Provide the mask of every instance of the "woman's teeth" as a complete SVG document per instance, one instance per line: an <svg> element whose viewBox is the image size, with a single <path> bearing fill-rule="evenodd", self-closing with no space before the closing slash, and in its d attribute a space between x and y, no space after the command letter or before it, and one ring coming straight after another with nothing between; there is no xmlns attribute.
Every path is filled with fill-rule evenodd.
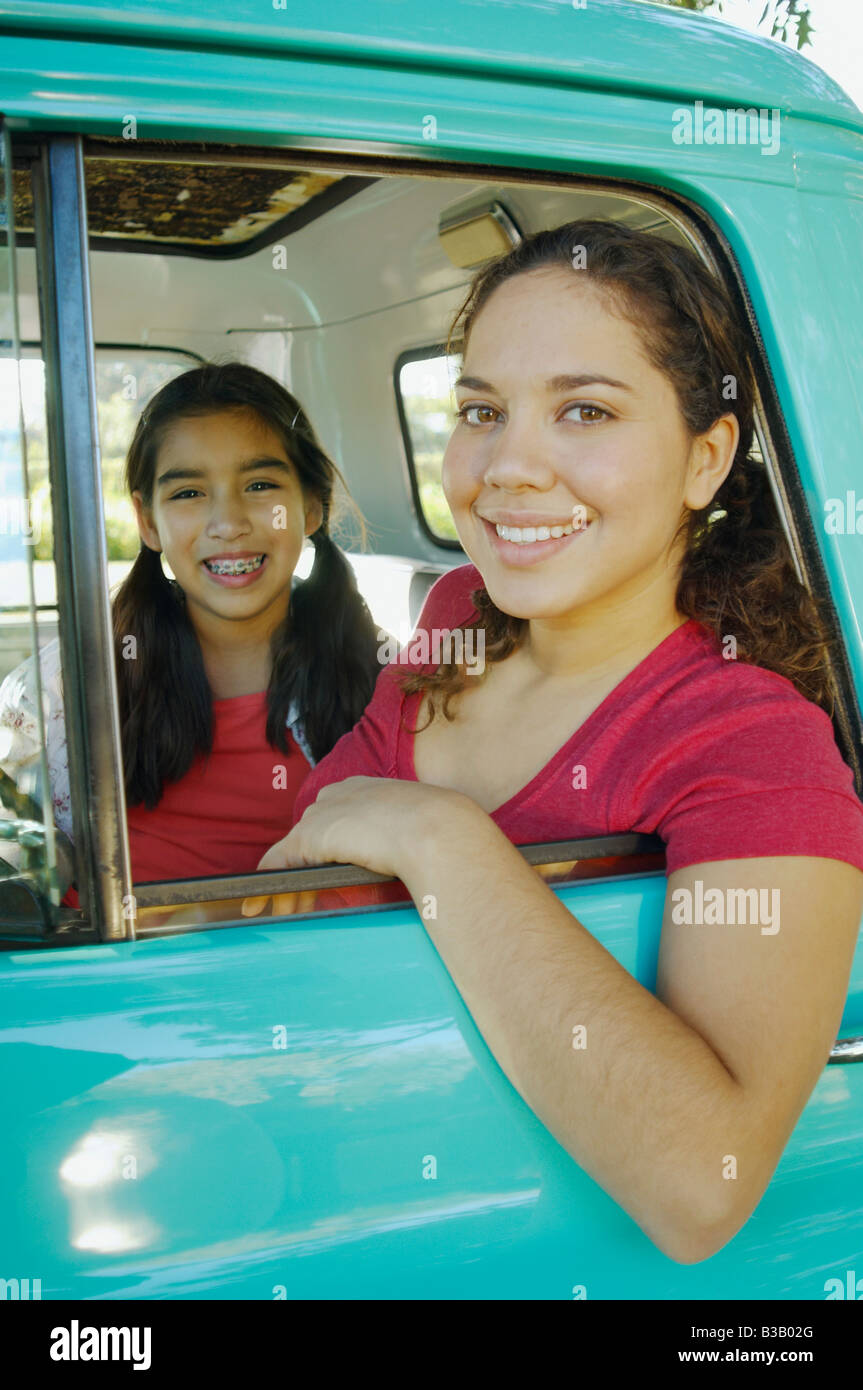
<svg viewBox="0 0 863 1390"><path fill-rule="evenodd" d="M572 533L574 529L581 530L586 528L587 522L576 527L571 523L564 525L529 527L519 527L496 524L496 531L499 537L516 544L529 544L534 542L560 538Z"/></svg>
<svg viewBox="0 0 863 1390"><path fill-rule="evenodd" d="M261 554L253 557L247 557L233 561L225 559L211 560L204 560L206 567L213 573L219 575L237 575L252 572L261 566L265 557Z"/></svg>

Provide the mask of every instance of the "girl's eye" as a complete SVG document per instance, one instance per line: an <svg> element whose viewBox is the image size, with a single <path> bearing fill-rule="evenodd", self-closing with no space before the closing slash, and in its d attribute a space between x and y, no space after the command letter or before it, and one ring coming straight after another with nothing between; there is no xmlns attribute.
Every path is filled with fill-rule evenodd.
<svg viewBox="0 0 863 1390"><path fill-rule="evenodd" d="M248 490L265 490L278 489L279 484L268 480L258 479L249 485ZM189 488L180 491L167 500L182 500L197 495L201 495L199 489Z"/></svg>
<svg viewBox="0 0 863 1390"><path fill-rule="evenodd" d="M578 411L582 412L580 423L587 424L593 424L600 423L602 419L611 418L610 413L606 410L590 403L578 403L569 407L568 406L564 413L567 417L574 411Z"/></svg>
<svg viewBox="0 0 863 1390"><path fill-rule="evenodd" d="M491 417L501 414L496 408L489 405L465 405L460 407L456 412L456 418L470 426L482 425L493 422Z"/></svg>

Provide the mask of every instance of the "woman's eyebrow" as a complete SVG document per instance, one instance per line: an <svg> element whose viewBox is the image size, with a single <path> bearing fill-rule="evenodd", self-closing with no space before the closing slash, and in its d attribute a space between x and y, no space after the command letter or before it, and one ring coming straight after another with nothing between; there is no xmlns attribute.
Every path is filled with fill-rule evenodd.
<svg viewBox="0 0 863 1390"><path fill-rule="evenodd" d="M240 465L239 472L243 474L261 469L278 470L290 475L292 471L291 465L283 459L266 456L249 460ZM202 479L206 477L205 470L183 466L166 470L157 480L157 485L160 486L180 480L197 479Z"/></svg>
<svg viewBox="0 0 863 1390"><path fill-rule="evenodd" d="M580 375L559 375L547 380L545 384L548 391L557 392L579 389L586 386L601 384L608 385L632 393L633 388L620 380L601 374L591 372ZM462 388L483 391L496 391L492 384L480 378L462 374L454 383L455 388Z"/></svg>
<svg viewBox="0 0 863 1390"><path fill-rule="evenodd" d="M620 380L592 372L576 376L568 375L559 375L546 382L548 389L555 392L579 389L585 386L600 384L608 385L625 391L632 392L633 388Z"/></svg>

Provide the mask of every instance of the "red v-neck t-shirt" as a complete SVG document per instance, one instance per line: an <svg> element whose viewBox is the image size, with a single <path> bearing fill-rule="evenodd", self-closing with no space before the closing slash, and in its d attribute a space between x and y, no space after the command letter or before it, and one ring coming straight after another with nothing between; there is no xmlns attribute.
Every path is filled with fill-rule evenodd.
<svg viewBox="0 0 863 1390"><path fill-rule="evenodd" d="M725 658L712 632L691 619L673 631L629 673L525 786L491 814L491 819L516 844L638 832L658 834L666 844L666 872L704 862L768 856L814 856L844 860L863 870L863 805L855 792L852 773L839 752L829 715L800 694L786 678L762 668ZM397 661L384 668L363 718L311 772L294 805L297 820L325 785L357 774L416 780L412 743L422 695L404 696L397 684L407 673L433 669ZM476 617L470 593L483 586L479 572L468 564L444 575L430 590L416 631L453 630ZM513 737L517 737L518 711L514 711Z"/></svg>
<svg viewBox="0 0 863 1390"><path fill-rule="evenodd" d="M295 799L310 770L310 764L288 729L289 754L274 748L266 741L267 700L266 691L213 701L213 744L209 756L199 755L181 780L166 784L160 801L151 811L141 805L130 808L127 814L133 882L252 872L269 847L286 834L292 823Z"/></svg>
<svg viewBox="0 0 863 1390"><path fill-rule="evenodd" d="M158 804L149 810L141 804L127 809L127 818L133 883L253 872L268 849L288 832L292 823L295 798L310 770L310 763L288 728L288 754L272 747L266 740L267 700L266 691L213 701L213 744L209 756L199 755L181 779L166 784ZM71 888L63 903L77 907L77 891Z"/></svg>

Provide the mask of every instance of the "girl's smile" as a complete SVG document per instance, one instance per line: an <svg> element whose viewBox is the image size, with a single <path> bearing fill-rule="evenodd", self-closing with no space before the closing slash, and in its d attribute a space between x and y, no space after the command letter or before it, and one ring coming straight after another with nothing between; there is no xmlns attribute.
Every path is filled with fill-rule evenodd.
<svg viewBox="0 0 863 1390"><path fill-rule="evenodd" d="M209 557L201 562L210 577L216 582L226 587L246 587L260 578L268 558L266 554L248 551L232 553Z"/></svg>
<svg viewBox="0 0 863 1390"><path fill-rule="evenodd" d="M187 611L200 639L214 639L226 623L242 622L246 633L258 632L262 642L285 617L290 599L291 581L306 538L321 522L320 504L314 497L306 498L298 475L280 437L251 410L227 409L178 419L170 426L159 448L151 510L139 506L142 537L152 549L161 549L186 597Z"/></svg>

